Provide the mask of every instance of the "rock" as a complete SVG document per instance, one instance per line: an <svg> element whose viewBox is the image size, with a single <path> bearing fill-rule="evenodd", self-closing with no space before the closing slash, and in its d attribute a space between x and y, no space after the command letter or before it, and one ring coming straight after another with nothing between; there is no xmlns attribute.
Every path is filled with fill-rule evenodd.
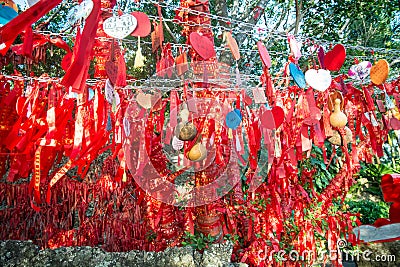
<svg viewBox="0 0 400 267"><path fill-rule="evenodd" d="M11 240L9 241L0 242L0 266L30 266L30 262L39 252L39 248L30 241L13 241ZM23 257L20 256L23 255Z"/></svg>
<svg viewBox="0 0 400 267"><path fill-rule="evenodd" d="M377 267L381 266L388 267L395 267L400 266L400 241L394 241L396 242L373 243L365 243L359 246L360 251L359 256L356 260L359 267Z"/></svg>
<svg viewBox="0 0 400 267"><path fill-rule="evenodd" d="M106 252L97 247L64 247L52 250L48 249L41 250L30 241L0 241L0 266L39 267L49 266L72 267L78 266L97 267L115 266L150 267L162 267L166 266L173 267L245 267L248 265L241 263L234 264L230 262L233 247L231 243L217 244L212 244L202 253L193 250L191 246L169 248L161 252L132 251L126 252Z"/></svg>
<svg viewBox="0 0 400 267"><path fill-rule="evenodd" d="M400 237L400 223L391 223L393 224L389 224L378 227L376 227L372 225L362 225L353 229L353 233L360 236L360 239L366 242L381 241L383 241Z"/></svg>
<svg viewBox="0 0 400 267"><path fill-rule="evenodd" d="M208 267L222 267L226 266L226 263L230 263L230 259L232 254L233 247L232 244L228 243L223 243L225 244L214 244L210 245L208 249L203 252L202 258L199 266Z"/></svg>
<svg viewBox="0 0 400 267"><path fill-rule="evenodd" d="M224 266L225 267L248 267L248 265L244 263L229 263Z"/></svg>

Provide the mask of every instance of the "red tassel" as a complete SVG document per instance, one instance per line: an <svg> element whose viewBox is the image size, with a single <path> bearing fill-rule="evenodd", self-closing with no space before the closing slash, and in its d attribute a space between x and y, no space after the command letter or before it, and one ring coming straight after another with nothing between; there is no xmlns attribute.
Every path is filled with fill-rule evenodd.
<svg viewBox="0 0 400 267"><path fill-rule="evenodd" d="M114 85L124 87L127 85L126 78L126 63L124 57L124 53L123 51L119 57L118 64L118 72L116 82L116 84Z"/></svg>

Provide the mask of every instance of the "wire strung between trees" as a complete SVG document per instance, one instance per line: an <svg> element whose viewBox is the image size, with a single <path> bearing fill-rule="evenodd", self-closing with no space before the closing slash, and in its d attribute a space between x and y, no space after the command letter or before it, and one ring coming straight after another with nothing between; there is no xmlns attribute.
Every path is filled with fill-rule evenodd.
<svg viewBox="0 0 400 267"><path fill-rule="evenodd" d="M117 89L124 90L160 91L165 91L178 90L183 87L187 79L183 78L171 78L165 79L161 77L154 76L148 79L127 79L126 81L128 85L124 87L116 87ZM238 92L244 89L260 88L263 86L258 76L251 74L241 74L240 80L242 81L239 85L236 77L233 76L229 78L217 78L208 80L208 84L214 84L212 87L214 91L221 91ZM0 76L13 81L20 81L46 83L58 83L63 79L59 77L51 77L47 76L35 77L12 75L2 75ZM293 79L290 75L285 77L272 77L274 84L293 83ZM99 79L101 78L90 78L86 80L87 86L92 87L96 86L99 83L106 83L107 78ZM274 85L274 89L283 91L287 90L287 86L281 85ZM367 84L371 81L367 79L362 82L360 81L353 81L352 84L355 85ZM200 91L205 88L191 88L192 91ZM386 80L390 82L399 78L399 77ZM336 78L341 75L333 75L332 78ZM201 82L203 81L200 77L197 82ZM195 82L197 81L192 79L191 82Z"/></svg>
<svg viewBox="0 0 400 267"><path fill-rule="evenodd" d="M200 16L204 16L232 26L233 28L220 25L206 25L189 22L182 22L175 19L163 18L163 21L168 22L178 23L185 26L191 26L206 27L210 28L214 31L229 31L243 33L251 37L255 36L259 38L264 34L268 34L269 41L286 40L288 35L286 33L258 26L245 22L186 8L181 8L183 12ZM396 57L400 54L400 50L371 47L346 45L347 50L363 51L369 53L372 51L386 55L390 55L390 57ZM5 78L30 81L35 80L41 82L58 82L62 79L54 77L35 77L3 75ZM146 88L145 84L149 84L150 79L131 79L126 81L129 84L125 89L129 90L139 88ZM50 31L35 30L34 33L46 35L53 37L69 38L73 39L77 36L72 33L58 33ZM246 78L241 74L244 81L252 83L252 85L260 86L260 79L258 75L250 74L246 74ZM298 40L318 42L321 44L330 45L330 41L299 35L295 35ZM158 5L164 8L173 9L180 8L179 6L173 6L149 0L144 0L139 4L149 4ZM242 56L250 57L254 54L258 54L258 50L254 44L253 49L238 49ZM269 50L269 54L276 57L288 57L288 52ZM192 47L189 44L175 43L170 43L172 48L177 49L181 48L188 49ZM88 79L87 84L92 87L99 82L103 82L107 79ZM137 45L138 41L130 39L120 39L119 42L130 45ZM117 40L111 37L95 37L102 42L112 42ZM275 78L273 82L292 81L291 76L284 78ZM229 51L229 47L217 47L214 49L218 52ZM306 51L302 52L303 57L314 56L315 52ZM373 56L371 52L371 56L363 56L353 55L359 59L368 59ZM151 42L142 39L140 44L151 46ZM226 88L227 91L238 90L238 86ZM147 15L151 19L158 20L159 16ZM173 87L162 87L166 90L173 90ZM242 28L250 28L251 29L243 32ZM231 79L232 84L235 84L235 79ZM104 10L113 13L111 9ZM358 85L358 82L353 83Z"/></svg>
<svg viewBox="0 0 400 267"><path fill-rule="evenodd" d="M70 34L66 33L58 33L50 31L38 30L34 30L34 33L45 35L52 37L73 38L77 37L71 33ZM181 48L188 49L192 48L191 44L177 43L170 43L172 48L177 49ZM285 52L273 50L268 50L268 54L275 56L282 56L287 57L289 53ZM243 55L250 53L253 54L259 54L257 48L252 49L239 49L239 52ZM130 39L119 39L118 41L122 43L127 44L137 45L139 41ZM110 37L94 37L102 42L111 42L117 39ZM229 51L229 48L225 47L217 47L214 49L218 52ZM146 45L151 46L152 44L151 42L141 39L141 45ZM372 57L372 53L371 56L366 56L352 55L360 59L369 59ZM301 54L306 57L311 56L315 53L311 53L306 51ZM393 54L389 57L397 58L398 55ZM379 53L387 55L384 51ZM351 54L347 54L348 56L352 56ZM164 17L163 20L167 20ZM169 21L173 21L172 19ZM399 52L400 54L400 49Z"/></svg>
<svg viewBox="0 0 400 267"><path fill-rule="evenodd" d="M231 25L235 24L240 27L235 27L229 28L221 26L215 26L209 25L213 29L217 29L220 27L222 27L228 31L238 31L243 34L242 27L251 28L251 31L244 32L248 34L260 34L264 33L276 40L277 39L287 38L287 33L280 31L261 26L258 26L247 22L239 21L234 19L195 10L178 6L166 4L165 3L148 0L142 0L141 3L145 3L149 4L158 5L164 8L175 10L179 8L183 11L195 15L202 16L219 21L221 21L228 25ZM371 47L358 45L347 45L346 43L346 48L361 51L387 53L400 54L400 50L396 49L391 49L375 47ZM320 38L306 36L299 34L293 36L298 40L306 42L308 41L312 41L317 44L324 46L328 46L332 44L332 41L327 40ZM205 27L205 25L201 25L199 26ZM184 25L184 22L178 22L181 23ZM174 22L177 22L175 19Z"/></svg>
<svg viewBox="0 0 400 267"><path fill-rule="evenodd" d="M258 26L247 22L239 21L234 19L208 13L178 6L150 0L141 0L139 4L144 4L159 5L160 7L170 9L174 11L180 8L184 12L195 15L206 17L217 21L218 22L222 22L227 25L231 25L231 27L227 27L222 25L207 25L191 22L185 22L174 19L162 17L163 21L177 23L184 26L193 26L206 28L210 28L213 32L218 31L226 31L239 34L245 34L249 36L257 36L259 40L268 37L268 39L274 41L287 39L287 33L261 26ZM385 48L346 44L346 49L387 54L400 54L400 49L389 49ZM328 46L332 45L332 41L314 37L307 36L300 34L292 35L299 41L308 42L312 42L321 46ZM147 14L150 19L159 20L158 16ZM101 9L110 13L114 13L112 9ZM245 27L249 28L251 30L244 31L241 29ZM129 10L128 12L133 12L133 10ZM178 46L183 44L174 44ZM235 23L238 27L234 27ZM123 42L127 41L123 38Z"/></svg>

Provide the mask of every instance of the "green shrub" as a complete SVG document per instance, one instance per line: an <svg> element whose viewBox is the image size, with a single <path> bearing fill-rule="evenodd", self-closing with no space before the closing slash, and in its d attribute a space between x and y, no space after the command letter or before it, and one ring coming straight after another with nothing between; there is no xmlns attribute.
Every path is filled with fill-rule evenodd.
<svg viewBox="0 0 400 267"><path fill-rule="evenodd" d="M344 202L348 205L349 209L348 210L353 213L359 213L360 215L360 221L364 224L372 224L379 218L388 218L389 210L389 204L383 201L362 200L356 201L358 200L347 200Z"/></svg>

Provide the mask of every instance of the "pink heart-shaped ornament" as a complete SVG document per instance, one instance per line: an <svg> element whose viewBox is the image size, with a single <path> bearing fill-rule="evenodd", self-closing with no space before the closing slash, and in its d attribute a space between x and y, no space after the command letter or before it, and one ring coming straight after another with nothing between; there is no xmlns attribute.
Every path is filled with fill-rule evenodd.
<svg viewBox="0 0 400 267"><path fill-rule="evenodd" d="M344 46L340 44L336 44L333 49L325 54L324 59L324 64L326 69L332 71L339 71L342 66L344 63L346 56L346 51Z"/></svg>
<svg viewBox="0 0 400 267"><path fill-rule="evenodd" d="M293 35L288 35L289 47L290 45L291 52L294 58L297 60L302 56L301 51L301 44L299 44Z"/></svg>
<svg viewBox="0 0 400 267"><path fill-rule="evenodd" d="M140 92L136 97L136 102L141 106L146 109L148 109L152 107L152 96L151 94L147 94Z"/></svg>
<svg viewBox="0 0 400 267"><path fill-rule="evenodd" d="M189 37L190 41L190 43L195 51L205 60L207 60L213 57L215 57L216 53L215 51L213 42L207 37L203 36L196 32L192 32Z"/></svg>
<svg viewBox="0 0 400 267"><path fill-rule="evenodd" d="M320 70L310 69L305 73L305 79L308 84L314 89L318 91L323 92L327 89L328 89L331 84L332 80L332 78L329 70L319 69Z"/></svg>
<svg viewBox="0 0 400 267"><path fill-rule="evenodd" d="M262 61L264 65L268 68L272 67L271 66L271 59L269 54L266 48L262 42L263 41L258 41L257 44L258 50Z"/></svg>
<svg viewBox="0 0 400 267"><path fill-rule="evenodd" d="M130 13L136 18L137 22L137 26L133 32L131 34L132 36L141 37L145 37L149 35L151 31L151 23L149 17L145 13L137 11Z"/></svg>
<svg viewBox="0 0 400 267"><path fill-rule="evenodd" d="M111 61L107 61L105 64L105 67L106 73L109 79L113 85L115 84L118 76L118 66L115 62Z"/></svg>
<svg viewBox="0 0 400 267"><path fill-rule="evenodd" d="M399 120L395 118L391 118L389 124L390 128L394 130L399 130L400 128L400 122Z"/></svg>
<svg viewBox="0 0 400 267"><path fill-rule="evenodd" d="M260 111L260 121L262 126L270 130L275 129L275 124L272 112L271 110Z"/></svg>
<svg viewBox="0 0 400 267"><path fill-rule="evenodd" d="M282 108L278 106L276 106L270 110L261 111L260 114L260 119L262 126L268 129L276 129L283 123L284 119L284 112Z"/></svg>

